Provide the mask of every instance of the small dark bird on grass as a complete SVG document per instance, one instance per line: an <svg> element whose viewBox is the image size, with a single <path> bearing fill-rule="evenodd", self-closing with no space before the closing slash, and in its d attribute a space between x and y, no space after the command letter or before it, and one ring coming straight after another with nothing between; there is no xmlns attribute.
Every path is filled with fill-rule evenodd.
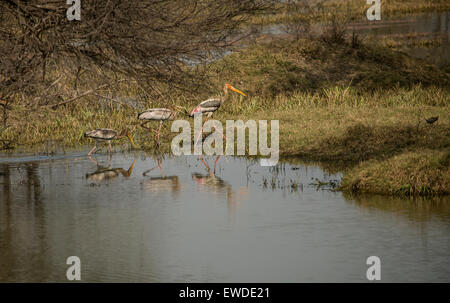
<svg viewBox="0 0 450 303"><path fill-rule="evenodd" d="M436 122L438 119L437 115L436 117L431 117L427 119L424 120L429 124L432 124Z"/></svg>

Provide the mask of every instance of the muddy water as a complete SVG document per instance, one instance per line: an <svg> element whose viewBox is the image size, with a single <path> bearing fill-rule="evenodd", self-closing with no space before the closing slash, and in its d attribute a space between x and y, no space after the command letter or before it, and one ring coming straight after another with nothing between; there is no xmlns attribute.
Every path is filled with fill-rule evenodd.
<svg viewBox="0 0 450 303"><path fill-rule="evenodd" d="M0 281L66 281L66 258L77 255L81 260L82 281L125 282L365 282L368 256L378 256L381 260L383 282L414 281L433 281L450 282L450 202L448 198L429 200L402 200L383 197L351 197L332 190L332 185L339 181L341 174L328 174L318 166L283 163L273 168L261 167L257 161L231 157L223 158L205 157L204 162L196 156L176 157L156 157L143 154L114 154L110 162L109 156L99 154L91 161L82 151L59 156L24 157L0 156Z"/></svg>

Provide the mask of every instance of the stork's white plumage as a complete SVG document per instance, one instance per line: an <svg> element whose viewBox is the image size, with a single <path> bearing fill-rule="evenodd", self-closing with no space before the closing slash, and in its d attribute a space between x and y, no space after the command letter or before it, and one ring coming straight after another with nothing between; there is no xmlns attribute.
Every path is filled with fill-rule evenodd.
<svg viewBox="0 0 450 303"><path fill-rule="evenodd" d="M175 112L169 109L163 108L155 108L153 109L149 109L145 111L138 114L138 119L141 120L149 120L149 121L153 120L162 121L172 119L175 117Z"/></svg>
<svg viewBox="0 0 450 303"><path fill-rule="evenodd" d="M158 146L160 146L160 132L162 125L163 121L168 120L173 120L176 116L176 112L170 109L164 108L155 108L153 109L149 109L145 111L138 114L138 119L140 120L144 120L146 121L141 124L142 127L149 129L144 125L151 121L160 121L160 125L158 130L157 133L157 138Z"/></svg>

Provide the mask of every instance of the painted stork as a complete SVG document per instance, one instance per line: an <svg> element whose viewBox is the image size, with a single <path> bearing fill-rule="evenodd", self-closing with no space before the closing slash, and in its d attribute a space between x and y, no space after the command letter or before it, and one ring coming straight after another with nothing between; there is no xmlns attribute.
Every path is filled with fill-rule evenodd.
<svg viewBox="0 0 450 303"><path fill-rule="evenodd" d="M152 130L157 133L157 138L158 146L160 146L160 132L163 122L167 120L171 120L175 119L176 115L176 113L174 110L165 108L156 108L152 109L149 109L145 111L138 114L138 119L141 120L146 120L141 125L143 128L150 129L144 125L148 123L151 121L160 121L160 123L158 131Z"/></svg>
<svg viewBox="0 0 450 303"><path fill-rule="evenodd" d="M223 103L228 99L228 95L229 89L244 96L247 95L226 82L223 88L224 94L223 96L210 98L202 102L195 108L190 112L190 117L196 116L194 115L199 114L207 113L207 117L198 136L195 144L197 144L202 132L204 124L209 119L210 119L214 112L218 110ZM216 130L218 129L214 126L213 126ZM225 136L222 134L223 138Z"/></svg>
<svg viewBox="0 0 450 303"><path fill-rule="evenodd" d="M108 142L109 147L110 155L112 155L112 152L111 141L120 139L126 136L129 139L133 146L135 146L134 142L130 134L128 129L123 129L118 135L117 131L110 129L100 128L84 133L84 137L89 138L90 138L96 141L95 145L88 154L89 157L97 148L97 145L102 142Z"/></svg>

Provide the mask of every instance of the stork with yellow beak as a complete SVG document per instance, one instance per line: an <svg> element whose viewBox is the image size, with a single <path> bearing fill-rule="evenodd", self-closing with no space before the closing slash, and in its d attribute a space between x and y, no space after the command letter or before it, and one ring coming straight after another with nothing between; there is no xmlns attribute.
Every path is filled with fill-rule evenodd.
<svg viewBox="0 0 450 303"><path fill-rule="evenodd" d="M205 122L212 117L213 113L218 110L223 103L227 100L229 95L227 91L231 90L244 96L247 95L226 82L223 88L224 94L223 96L210 98L202 102L190 112L190 117L194 117L195 115L200 114L207 113L207 117ZM201 130L195 144L197 144L203 129L203 125ZM222 134L223 138L225 136Z"/></svg>

